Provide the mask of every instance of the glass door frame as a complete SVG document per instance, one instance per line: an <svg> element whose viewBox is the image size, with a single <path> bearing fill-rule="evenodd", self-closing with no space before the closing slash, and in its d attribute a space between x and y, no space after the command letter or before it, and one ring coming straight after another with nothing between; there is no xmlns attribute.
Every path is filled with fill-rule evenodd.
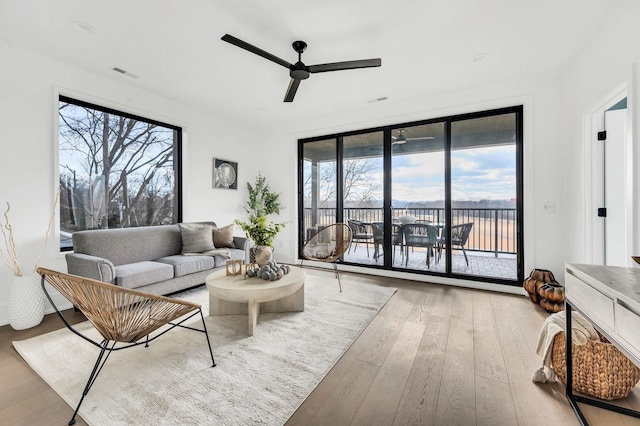
<svg viewBox="0 0 640 426"><path fill-rule="evenodd" d="M523 147L523 105L508 107L390 125L301 139L298 140L298 258L302 260L302 247L305 241L304 216L304 143L336 139L336 160L337 164L336 183L336 222L343 222L343 190L342 186L343 142L344 137L374 132L383 132L383 207L384 229L383 260L382 264L366 264L347 262L341 262L347 265L427 275L432 275L472 281L480 281L515 286L520 286L524 278L524 190L523 178L524 174ZM515 280L493 277L462 274L453 272L452 265L451 232L446 232L446 272L416 270L394 267L392 263L393 256L392 235L392 131L402 128L435 123L444 123L445 189L445 227L450 228L452 221L451 135L451 126L453 122L506 114L515 113L516 221L516 254L517 276Z"/></svg>

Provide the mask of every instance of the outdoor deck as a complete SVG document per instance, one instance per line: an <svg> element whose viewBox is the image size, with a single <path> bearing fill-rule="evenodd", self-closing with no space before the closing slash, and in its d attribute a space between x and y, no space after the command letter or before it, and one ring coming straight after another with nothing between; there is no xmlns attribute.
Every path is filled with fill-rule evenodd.
<svg viewBox="0 0 640 426"><path fill-rule="evenodd" d="M517 217L515 208L451 208L451 219L454 226L468 224L473 224L464 243L469 261L468 266L461 251L454 248L452 258L452 272L456 274L500 279L517 280ZM439 262L432 260L429 269L426 264L426 249L417 247L410 249L407 266L399 246L395 246L394 268L400 268L409 271L421 271L446 272L446 261L444 255ZM413 217L415 221L435 225L442 234L446 210L442 208L393 208L391 214L393 223L397 224L400 217L405 216ZM382 208L343 208L344 223L349 221L360 222L365 228L359 232L373 236L374 232L373 225L384 220ZM306 231L305 235L307 239L316 232L319 226L325 226L334 222L337 211L332 208L306 208L305 213L304 224ZM351 264L372 265L382 265L383 261L382 257L377 260L373 258L374 248L374 237L369 238L369 256L364 242L353 243L350 252L345 254L344 261Z"/></svg>
<svg viewBox="0 0 640 426"><path fill-rule="evenodd" d="M452 256L452 271L456 274L461 274L515 280L517 279L517 264L515 254L501 254L497 257L492 253L472 251L466 250L469 261L468 267L461 251L454 250ZM445 272L446 262L444 254L438 263L432 257L429 269L426 264L426 249L417 247L409 250L409 259L406 267L405 260L399 247L395 251L393 267L422 271ZM363 243L351 248L350 252L345 254L344 261L350 263L357 263L365 265L383 264L382 256L376 261L373 257L374 249L372 243L369 247L369 256L367 256L367 248Z"/></svg>

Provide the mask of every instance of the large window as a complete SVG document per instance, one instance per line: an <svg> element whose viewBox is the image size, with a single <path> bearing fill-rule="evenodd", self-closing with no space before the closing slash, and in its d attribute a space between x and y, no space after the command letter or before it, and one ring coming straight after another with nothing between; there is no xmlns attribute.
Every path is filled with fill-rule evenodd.
<svg viewBox="0 0 640 426"><path fill-rule="evenodd" d="M335 222L348 223L355 235L351 246L341 259L345 263L375 268L399 270L457 278L488 281L520 286L523 278L522 202L522 106L385 126L300 140L301 194L299 240L301 244L322 227Z"/></svg>
<svg viewBox="0 0 640 426"><path fill-rule="evenodd" d="M163 123L66 97L60 95L58 105L59 131L60 221L60 246L62 250L72 250L71 234L79 230L158 225L175 223L181 220L180 174L181 128Z"/></svg>

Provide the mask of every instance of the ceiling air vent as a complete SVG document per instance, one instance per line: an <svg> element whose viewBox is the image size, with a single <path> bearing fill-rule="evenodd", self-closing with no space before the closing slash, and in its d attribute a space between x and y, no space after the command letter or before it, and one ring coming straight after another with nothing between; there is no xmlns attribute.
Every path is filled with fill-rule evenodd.
<svg viewBox="0 0 640 426"><path fill-rule="evenodd" d="M135 79L139 78L138 77L138 76L118 67L114 67L113 70L119 73Z"/></svg>

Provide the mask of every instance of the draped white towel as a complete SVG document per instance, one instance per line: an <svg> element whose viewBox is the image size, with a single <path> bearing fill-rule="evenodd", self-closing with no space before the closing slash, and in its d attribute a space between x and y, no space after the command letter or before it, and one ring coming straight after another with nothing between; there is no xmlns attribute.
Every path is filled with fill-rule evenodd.
<svg viewBox="0 0 640 426"><path fill-rule="evenodd" d="M542 367L536 370L533 375L532 380L539 383L552 382L556 382L556 377L554 372L551 368L552 348L554 337L560 332L565 332L566 316L565 310L549 316L545 321L541 329L537 346L536 353L543 358L543 363ZM588 340L594 340L599 341L600 339L596 331L590 323L578 312L572 312L572 343L581 345L585 344Z"/></svg>

